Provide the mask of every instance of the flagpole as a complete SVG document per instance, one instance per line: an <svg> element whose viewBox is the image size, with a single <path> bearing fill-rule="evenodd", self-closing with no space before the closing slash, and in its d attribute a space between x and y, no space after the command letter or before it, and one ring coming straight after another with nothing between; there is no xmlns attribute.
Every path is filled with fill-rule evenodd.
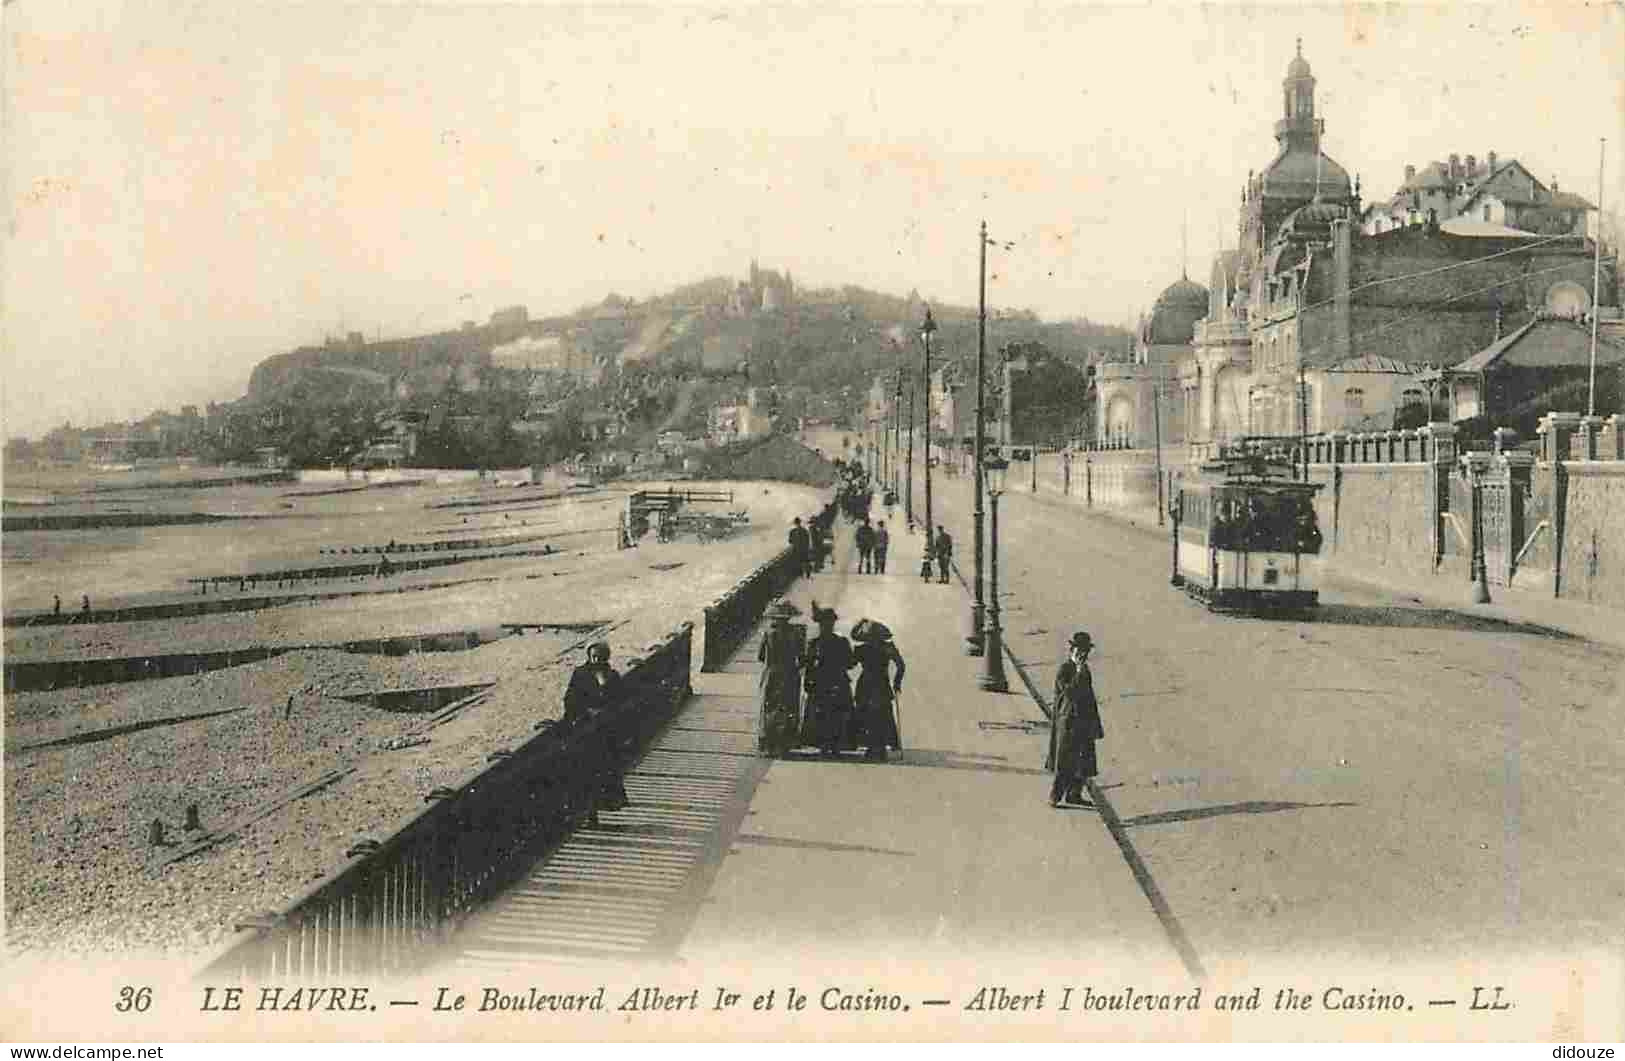
<svg viewBox="0 0 1625 1061"><path fill-rule="evenodd" d="M1600 296L1600 268L1603 216L1603 179L1606 138L1600 138L1597 216L1597 229L1594 239L1594 275L1593 279L1588 396L1588 416L1596 416L1595 401L1596 360Z"/></svg>

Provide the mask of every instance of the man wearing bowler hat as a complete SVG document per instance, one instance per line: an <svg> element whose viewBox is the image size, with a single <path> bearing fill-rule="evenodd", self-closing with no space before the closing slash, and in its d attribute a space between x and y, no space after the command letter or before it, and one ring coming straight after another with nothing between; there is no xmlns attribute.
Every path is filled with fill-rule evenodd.
<svg viewBox="0 0 1625 1061"><path fill-rule="evenodd" d="M1051 806L1093 806L1083 795L1084 784L1098 774L1095 741L1103 738L1104 734L1087 659L1093 645L1089 633L1078 631L1069 641L1068 659L1063 662L1055 678L1051 738L1046 768L1055 772L1049 798Z"/></svg>

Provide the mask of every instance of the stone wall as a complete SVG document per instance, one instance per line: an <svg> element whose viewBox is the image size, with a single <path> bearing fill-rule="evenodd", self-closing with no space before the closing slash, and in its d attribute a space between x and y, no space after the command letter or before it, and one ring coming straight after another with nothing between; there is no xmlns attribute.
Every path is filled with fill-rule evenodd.
<svg viewBox="0 0 1625 1061"><path fill-rule="evenodd" d="M1426 575L1433 573L1433 541L1432 468L1422 463L1345 465L1334 469L1330 491L1334 496L1332 522L1322 521L1322 535L1332 546L1325 554L1334 564Z"/></svg>
<svg viewBox="0 0 1625 1061"><path fill-rule="evenodd" d="M1562 575L1557 587L1558 597L1625 609L1625 462L1592 462L1569 462L1564 466L1566 486L1562 524Z"/></svg>

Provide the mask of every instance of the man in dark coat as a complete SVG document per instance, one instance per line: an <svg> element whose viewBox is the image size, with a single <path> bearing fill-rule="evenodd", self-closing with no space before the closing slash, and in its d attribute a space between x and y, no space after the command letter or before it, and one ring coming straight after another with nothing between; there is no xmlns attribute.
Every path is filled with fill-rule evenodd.
<svg viewBox="0 0 1625 1061"><path fill-rule="evenodd" d="M855 534L855 542L859 557L859 573L872 573L872 554L874 546L874 532L866 516L856 529Z"/></svg>
<svg viewBox="0 0 1625 1061"><path fill-rule="evenodd" d="M947 584L953 549L953 540L943 526L939 524L932 550L936 558L939 583Z"/></svg>
<svg viewBox="0 0 1625 1061"><path fill-rule="evenodd" d="M798 573L804 578L812 573L811 537L799 518L795 518L788 535L788 543L794 555Z"/></svg>
<svg viewBox="0 0 1625 1061"><path fill-rule="evenodd" d="M883 520L875 531L872 569L875 573L886 574L887 555L889 550L889 533Z"/></svg>
<svg viewBox="0 0 1625 1061"><path fill-rule="evenodd" d="M610 645L606 642L598 642L589 647L586 662L573 671L564 695L564 712L561 725L570 729L583 728L622 703L624 696L623 681L610 665ZM622 781L623 757L619 745L607 734L592 750L594 778L590 786L589 811L591 819L596 822L599 810L622 810L630 804Z"/></svg>
<svg viewBox="0 0 1625 1061"><path fill-rule="evenodd" d="M1049 798L1052 808L1064 805L1090 806L1083 793L1084 783L1098 774L1095 744L1104 734L1087 659L1092 646L1090 635L1081 631L1074 634L1069 644L1069 657L1061 666L1055 678L1051 737L1046 769L1055 772Z"/></svg>

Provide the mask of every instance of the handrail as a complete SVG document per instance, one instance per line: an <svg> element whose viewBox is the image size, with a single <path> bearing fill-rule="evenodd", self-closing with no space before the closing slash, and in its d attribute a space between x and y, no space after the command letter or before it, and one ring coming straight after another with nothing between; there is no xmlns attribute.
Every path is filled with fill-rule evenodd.
<svg viewBox="0 0 1625 1061"><path fill-rule="evenodd" d="M429 960L431 945L444 939L469 912L524 871L535 852L562 838L591 807L596 784L606 771L619 773L624 757L651 737L689 695L693 624L685 623L626 670L626 699L598 717L567 729L549 725L512 752L494 752L487 764L458 785L436 788L424 797L428 806L405 817L383 840L362 840L345 852L353 861L313 886L282 910L253 919L204 967L201 976L242 980L311 975L410 973Z"/></svg>
<svg viewBox="0 0 1625 1061"><path fill-rule="evenodd" d="M782 595L800 574L793 551L786 547L739 582L711 605L704 608L705 630L702 653L702 672L713 672L721 668L760 621L771 601ZM835 502L830 502L811 520L816 529L826 532L835 515Z"/></svg>

